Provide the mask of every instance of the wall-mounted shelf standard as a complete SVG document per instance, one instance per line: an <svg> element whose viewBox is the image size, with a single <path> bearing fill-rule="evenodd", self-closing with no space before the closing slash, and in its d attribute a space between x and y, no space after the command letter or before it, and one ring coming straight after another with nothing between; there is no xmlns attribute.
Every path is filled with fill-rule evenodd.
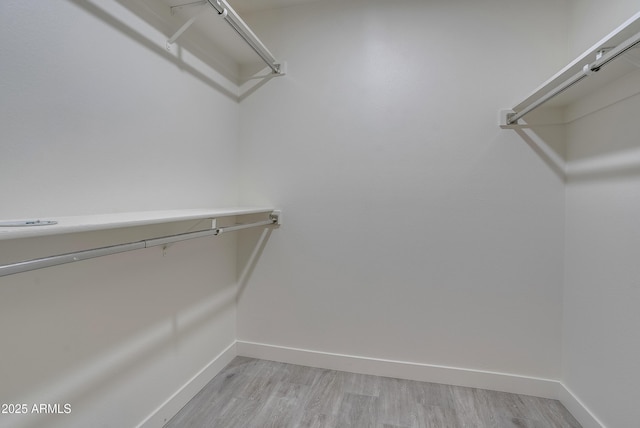
<svg viewBox="0 0 640 428"><path fill-rule="evenodd" d="M121 214L121 215L60 218L61 226L56 231L56 225L52 225L48 228L37 228L38 231L43 230L59 234L75 231L83 231L125 227L178 221L264 213L269 213L268 220L222 227L213 226L209 229L183 233L79 251L23 261L0 266L0 277L6 276L49 267L125 252L159 246L165 246L171 243L210 236L217 236L223 233L257 227L267 227L281 224L280 211L269 209L233 209L231 210L194 210ZM37 233L35 236L53 233ZM17 230L13 226L6 230ZM26 227L30 231L35 229ZM99 217L101 222L96 221Z"/></svg>
<svg viewBox="0 0 640 428"><path fill-rule="evenodd" d="M616 80L640 67L640 58L636 58L635 51L640 45L640 12L639 12L580 56L543 84L524 100L510 110L500 110L499 115L499 125L503 128L514 128L523 125L518 121L529 113L545 104L550 107L564 108L609 83ZM624 58L628 61L619 60Z"/></svg>

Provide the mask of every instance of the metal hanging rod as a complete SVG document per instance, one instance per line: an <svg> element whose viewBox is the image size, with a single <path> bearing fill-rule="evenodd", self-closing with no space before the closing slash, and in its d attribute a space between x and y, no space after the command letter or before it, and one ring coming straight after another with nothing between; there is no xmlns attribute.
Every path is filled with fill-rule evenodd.
<svg viewBox="0 0 640 428"><path fill-rule="evenodd" d="M269 220L245 224L241 224L225 227L215 228L208 230L189 232L132 242L62 254L4 265L0 265L0 277L79 261L130 251L158 246L163 246L168 244L186 240L210 236L215 236L220 235L226 232L236 231L249 228L279 224L279 212L274 212L269 215Z"/></svg>
<svg viewBox="0 0 640 428"><path fill-rule="evenodd" d="M281 74L281 64L279 64L273 55L253 32L244 22L225 0L206 0L245 41L272 70L276 74Z"/></svg>
<svg viewBox="0 0 640 428"><path fill-rule="evenodd" d="M633 48L640 44L640 33L636 34L605 53L601 53L593 63L585 65L582 70L559 85L519 112L507 114L506 125L516 125L518 120L537 108L551 99L567 90L579 82L592 74L601 70L604 66Z"/></svg>
<svg viewBox="0 0 640 428"><path fill-rule="evenodd" d="M249 46L266 64L276 75L283 75L284 71L281 63L278 62L273 55L233 9L225 0L203 0L172 7L171 10L183 7L200 6L208 3L233 29ZM197 19L198 14L190 19L173 35L168 39L167 44L168 49L187 28Z"/></svg>

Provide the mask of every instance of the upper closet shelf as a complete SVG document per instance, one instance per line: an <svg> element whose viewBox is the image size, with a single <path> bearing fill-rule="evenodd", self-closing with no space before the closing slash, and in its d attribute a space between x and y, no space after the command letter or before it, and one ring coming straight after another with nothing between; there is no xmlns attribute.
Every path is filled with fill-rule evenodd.
<svg viewBox="0 0 640 428"><path fill-rule="evenodd" d="M23 238L91 231L157 224L189 220L208 219L241 215L275 213L274 209L269 207L235 207L220 209L194 209L136 212L64 217L50 217L37 219L0 221L0 240ZM22 226L15 226L19 222L29 223ZM47 222L55 222L55 224L47 224ZM14 224L14 225L2 226L4 224Z"/></svg>
<svg viewBox="0 0 640 428"><path fill-rule="evenodd" d="M524 116L541 106L559 108L565 108L610 83L640 68L640 54L637 49L640 45L640 11L623 24L601 40L545 82L511 110L500 110L500 127L505 128L518 127L524 125L520 121Z"/></svg>
<svg viewBox="0 0 640 428"><path fill-rule="evenodd" d="M164 0L170 5L171 15L184 19L184 24L166 41L168 50L186 30L194 24L208 39L227 46L225 50L231 57L235 57L238 63L242 64L250 62L247 58L241 47L234 41L212 21L216 19L225 21L233 31L235 36L239 36L244 42L272 71L272 76L280 76L285 74L286 63L277 60L260 39L225 0L206 0L185 2L185 0Z"/></svg>

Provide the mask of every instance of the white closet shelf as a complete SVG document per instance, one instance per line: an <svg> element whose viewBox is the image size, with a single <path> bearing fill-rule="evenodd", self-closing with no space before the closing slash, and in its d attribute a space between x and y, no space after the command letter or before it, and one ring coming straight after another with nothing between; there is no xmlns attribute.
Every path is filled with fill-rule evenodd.
<svg viewBox="0 0 640 428"><path fill-rule="evenodd" d="M569 119L564 117L564 109L573 105L606 86L637 70L640 66L640 50L637 45L610 62L600 70L596 72L585 71L585 67L595 64L601 51L606 53L632 39L640 33L640 11L579 56L546 81L510 110L500 110L500 126L504 128L520 127L523 123L513 124L509 123L509 115L514 113L519 114L542 99L546 108L553 108L561 117L556 118L555 123L566 123ZM543 100L564 84L571 81L576 77L580 77L577 81L546 100ZM582 73L586 74L586 78L582 79Z"/></svg>
<svg viewBox="0 0 640 428"><path fill-rule="evenodd" d="M82 232L166 223L189 220L209 219L242 215L274 213L275 209L271 207L229 207L231 208L208 209L191 209L119 213L79 216L29 218L28 221L55 221L57 224L34 226L0 227L0 240L5 240ZM0 220L0 223L18 221L25 221L25 218L20 220Z"/></svg>
<svg viewBox="0 0 640 428"><path fill-rule="evenodd" d="M218 41L218 46L222 48L228 55L236 60L238 64L245 64L250 62L245 54L247 47L252 53L252 57L256 55L271 69L274 76L284 75L284 70L281 62L277 61L273 55L259 38L234 10L226 0L202 0L198 1L180 0L162 0L171 9L171 15L182 18L184 24L167 40L167 49L171 50L171 45L190 27L198 28L212 44ZM217 21L224 20L229 24L229 28L222 28ZM244 41L243 46L237 44L240 39ZM149 2L157 2L157 0L145 0Z"/></svg>

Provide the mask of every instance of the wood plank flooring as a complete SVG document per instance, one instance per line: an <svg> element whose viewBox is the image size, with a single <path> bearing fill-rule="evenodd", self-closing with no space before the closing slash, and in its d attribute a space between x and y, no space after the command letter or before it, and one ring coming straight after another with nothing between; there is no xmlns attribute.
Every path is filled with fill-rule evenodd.
<svg viewBox="0 0 640 428"><path fill-rule="evenodd" d="M292 427L329 428L357 427L386 428L580 428L580 425L558 401L527 396L477 389L326 370L241 357L237 357L204 388L173 418L166 424L164 428L209 427L266 427L283 428Z"/></svg>

